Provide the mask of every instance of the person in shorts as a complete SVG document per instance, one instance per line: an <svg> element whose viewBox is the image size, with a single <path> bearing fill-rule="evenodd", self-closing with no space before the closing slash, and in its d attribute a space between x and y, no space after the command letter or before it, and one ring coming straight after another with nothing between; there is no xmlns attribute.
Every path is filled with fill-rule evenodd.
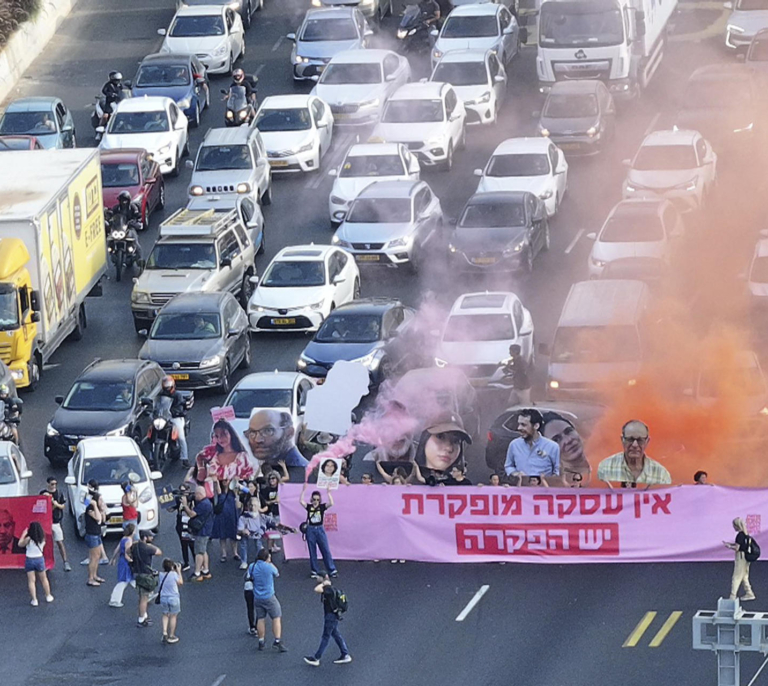
<svg viewBox="0 0 768 686"><path fill-rule="evenodd" d="M163 643L176 644L180 640L176 635L177 618L180 611L180 596L179 587L183 585L182 570L180 564L167 558L163 560L163 572L159 575L158 591L162 615Z"/></svg>
<svg viewBox="0 0 768 686"><path fill-rule="evenodd" d="M148 615L148 607L149 599L157 588L157 581L152 565L152 557L162 555L162 551L153 544L154 534L151 530L141 530L140 535L140 540L132 544L125 557L130 557L138 594L138 614L137 627L148 627L153 624Z"/></svg>
<svg viewBox="0 0 768 686"><path fill-rule="evenodd" d="M250 565L246 576L252 581L253 588L252 593L253 610L256 618L256 628L259 642L258 649L262 651L265 647L266 625L266 617L269 616L272 621L272 628L274 636L273 649L282 653L288 651L281 639L282 632L281 607L274 591L274 579L279 576L278 570L271 560L271 555L268 550L262 548L258 552L256 561ZM249 607L249 621L253 627L253 614ZM247 591L246 600L248 601Z"/></svg>
<svg viewBox="0 0 768 686"><path fill-rule="evenodd" d="M93 587L99 586L106 580L98 576L98 569L103 548L101 535L103 519L103 514L98 502L98 493L89 484L89 492L85 499L84 526L85 534L84 538L89 551L88 562L88 576L87 585Z"/></svg>
<svg viewBox="0 0 768 686"><path fill-rule="evenodd" d="M38 602L36 590L36 578L40 581L45 595L46 602L51 603L54 599L47 576L44 557L45 535L41 524L34 520L22 533L19 539L19 546L26 549L25 566L25 571L27 575L28 587L31 599L30 603L34 607L38 607Z"/></svg>
<svg viewBox="0 0 768 686"><path fill-rule="evenodd" d="M68 561L67 553L64 541L64 535L62 525L66 502L64 495L57 489L57 478L50 475L47 479L47 486L39 494L48 496L51 500L52 512L52 538L58 548L64 564L64 571L68 572L73 569Z"/></svg>
<svg viewBox="0 0 768 686"><path fill-rule="evenodd" d="M214 516L213 505L207 495L204 487L198 486L195 491L194 498L195 498L194 507L190 507L187 498L183 497L181 503L185 512L190 518L188 526L191 532L196 529L192 522L197 519L201 524L194 535L195 571L191 578L194 582L201 582L212 577L209 567L208 544L213 531Z"/></svg>

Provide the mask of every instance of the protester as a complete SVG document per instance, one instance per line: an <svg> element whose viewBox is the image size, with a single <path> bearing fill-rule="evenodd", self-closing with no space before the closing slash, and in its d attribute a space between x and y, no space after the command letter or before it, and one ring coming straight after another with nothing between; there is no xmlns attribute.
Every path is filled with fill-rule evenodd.
<svg viewBox="0 0 768 686"><path fill-rule="evenodd" d="M557 443L543 436L540 432L543 422L542 414L537 409L525 409L518 412L517 427L520 436L512 441L507 450L504 468L507 475L516 477L529 476L549 476L560 477L560 449Z"/></svg>
<svg viewBox="0 0 768 686"><path fill-rule="evenodd" d="M416 475L419 466L414 462L409 474L402 466L395 467L393 473L389 474L380 462L376 462L376 468L383 480L387 484L394 484L395 480L398 480L404 484L418 481Z"/></svg>
<svg viewBox="0 0 768 686"><path fill-rule="evenodd" d="M577 473L573 474L569 482L569 486L572 488L583 488L584 484L583 483L583 478L581 474Z"/></svg>
<svg viewBox="0 0 768 686"><path fill-rule="evenodd" d="M90 479L87 483L88 493L87 497L95 500L101 513L102 527L106 521L108 512L106 504L99 490L99 482L94 479ZM109 561L104 548L102 539L100 544L98 554L99 558L98 565L107 565ZM86 566L90 564L90 555L80 562L81 566ZM101 529L99 533L101 534Z"/></svg>
<svg viewBox="0 0 768 686"><path fill-rule="evenodd" d="M176 635L177 619L180 612L180 593L179 588L183 583L181 566L172 560L167 558L162 563L163 571L159 576L158 597L162 612L162 642L172 644L178 643L179 639Z"/></svg>
<svg viewBox="0 0 768 686"><path fill-rule="evenodd" d="M174 503L168 511L176 513L176 519L175 528L180 544L183 562L182 571L188 571L190 567L190 552L194 556L194 537L189 530L189 516L185 511L182 505L182 497L187 498L189 494L189 486L183 483L179 488L179 494L174 498Z"/></svg>
<svg viewBox="0 0 768 686"><path fill-rule="evenodd" d="M361 477L361 484L364 485L373 485L374 481L373 480L373 475L369 473L363 473Z"/></svg>
<svg viewBox="0 0 768 686"><path fill-rule="evenodd" d="M247 508L240 516L237 523L237 530L239 535L238 548L241 569L247 569L249 559L254 559L262 547L261 539L264 534L265 528L262 522L262 514L267 509L261 507L260 500L254 495L247 502Z"/></svg>
<svg viewBox="0 0 768 686"><path fill-rule="evenodd" d="M730 599L736 599L740 587L743 583L745 594L738 599L745 601L755 600L755 596L749 580L749 575L750 561L747 560L747 556L751 552L753 542L751 537L742 518L735 518L732 523L734 529L737 533L734 542L723 541L724 545L735 552L735 557L731 588Z"/></svg>
<svg viewBox="0 0 768 686"><path fill-rule="evenodd" d="M130 480L120 484L123 491L121 501L124 530L130 524L134 524L134 530L137 541L138 539L138 527L139 523L138 500L138 495L134 486Z"/></svg>
<svg viewBox="0 0 768 686"><path fill-rule="evenodd" d="M471 437L464 429L460 418L454 415L447 415L422 432L416 451L414 466L414 478L418 481L432 486L442 484L449 478L451 467L455 464L463 464L464 458L464 445L473 443Z"/></svg>
<svg viewBox="0 0 768 686"><path fill-rule="evenodd" d="M255 562L249 565L246 575L246 586L244 591L248 614L249 628L249 633L258 635L258 650L264 650L266 637L266 617L269 616L272 621L272 629L274 636L272 648L281 652L288 652L281 639L282 632L281 613L281 607L274 590L274 579L278 577L279 573L271 558L269 551L260 548ZM257 621L254 625L254 616Z"/></svg>
<svg viewBox="0 0 768 686"><path fill-rule="evenodd" d="M198 486L195 491L195 497L194 509L189 506L186 496L182 500L182 505L186 514L190 517L189 530L194 535L195 569L192 580L196 582L201 582L212 577L209 567L208 545L213 529L213 520L214 516L213 505L207 497L205 488Z"/></svg>
<svg viewBox="0 0 768 686"><path fill-rule="evenodd" d="M27 528L23 530L19 538L18 545L26 549L25 570L27 576L28 588L31 598L31 605L37 608L38 604L36 588L36 579L40 581L45 595L46 602L50 603L54 601L47 576L44 557L44 549L46 544L44 531L39 521L32 521Z"/></svg>
<svg viewBox="0 0 768 686"><path fill-rule="evenodd" d="M50 498L52 509L52 537L59 551L63 561L63 567L65 572L69 572L73 569L68 561L67 553L64 541L64 534L62 524L65 510L66 500L62 492L58 490L56 477L50 476L46 480L47 485L45 490L40 491L40 495L45 495Z"/></svg>
<svg viewBox="0 0 768 686"><path fill-rule="evenodd" d="M117 608L123 607L122 601L125 588L129 585L136 587L135 578L128 559L130 555L130 549L135 537L135 526L132 522L124 527L123 536L116 547L110 560L110 565L117 565L117 582L114 587L110 597L109 606Z"/></svg>
<svg viewBox="0 0 768 686"><path fill-rule="evenodd" d="M470 486L474 484L466 477L464 467L460 465L454 465L451 469L450 476L445 483L446 486Z"/></svg>
<svg viewBox="0 0 768 686"><path fill-rule="evenodd" d="M324 613L324 628L319 646L314 655L303 658L306 663L313 666L320 666L320 660L331 638L333 638L340 650L340 657L334 660L334 664L345 664L351 662L352 658L346 643L338 628L341 613L338 589L333 588L330 578L326 575L324 579L313 588L315 593L321 594Z"/></svg>
<svg viewBox="0 0 768 686"><path fill-rule="evenodd" d="M532 404L531 399L531 385L529 373L529 363L524 359L520 345L516 344L512 344L509 348L509 355L511 356L504 361L500 371L501 375L501 381L507 388L511 386L511 393L508 401L510 405L520 405L529 406ZM492 381L496 380L494 375Z"/></svg>
<svg viewBox="0 0 768 686"><path fill-rule="evenodd" d="M666 485L671 484L671 478L668 470L659 463L646 455L645 451L650 441L649 428L640 420L630 420L622 428L621 438L624 448L623 452L615 454L601 461L598 466L598 479L605 482L609 487L613 488L613 483L618 482L625 486L634 487L638 484L644 484L648 487L655 485Z"/></svg>
<svg viewBox="0 0 768 686"><path fill-rule="evenodd" d="M321 579L317 556L317 548L320 549L326 571L332 578L338 575L330 550L325 530L323 525L325 512L335 505L329 487L327 491L328 504L322 503L320 491L313 491L309 503L304 500L304 496L307 484L305 482L300 497L300 504L307 510L306 529L306 538L309 554L311 570L311 578Z"/></svg>
<svg viewBox="0 0 768 686"><path fill-rule="evenodd" d="M262 507L266 507L266 514L270 516L279 524L280 520L279 501L279 489L281 484L289 481L289 476L285 462L279 462L278 465L282 472L281 476L276 470L270 466L265 464L265 476L262 483L259 486L259 497ZM281 550L281 546L268 535L268 547L271 552L276 552Z"/></svg>
<svg viewBox="0 0 768 686"><path fill-rule="evenodd" d="M589 484L592 474L592 469L585 455L583 440L573 424L561 414L549 411L541 413L545 424L541 430L542 435L558 444L560 451L560 463L562 479L566 485L570 484L578 473L581 477L580 481Z"/></svg>
<svg viewBox="0 0 768 686"><path fill-rule="evenodd" d="M711 485L708 480L708 476L707 472L699 470L694 475L694 485Z"/></svg>
<svg viewBox="0 0 768 686"><path fill-rule="evenodd" d="M527 486L532 487L548 487L549 485L545 478L541 476L537 475L532 475L528 477Z"/></svg>
<svg viewBox="0 0 768 686"><path fill-rule="evenodd" d="M254 457L258 460L260 464L266 462L273 465L283 462L289 467L306 467L308 463L307 459L302 456L295 444L295 431L290 413L273 410L260 410L252 414L249 421L249 427L244 433Z"/></svg>
<svg viewBox="0 0 768 686"><path fill-rule="evenodd" d="M106 580L98 576L98 568L103 548L101 534L104 517L99 504L99 495L92 484L98 487L97 482L89 482L89 491L84 501L86 508L84 514L85 541L89 549L88 566L88 576L87 585L93 587L99 586Z"/></svg>
<svg viewBox="0 0 768 686"><path fill-rule="evenodd" d="M226 563L229 549L235 561L240 562L240 557L237 551L237 526L238 522L237 505L237 499L230 487L230 481L223 480L219 482L219 491L215 499L213 525L211 538L219 540L220 548L220 563Z"/></svg>
<svg viewBox="0 0 768 686"><path fill-rule="evenodd" d="M157 587L157 580L152 565L152 557L162 555L162 551L153 544L154 536L152 530L141 530L140 535L140 540L132 544L126 555L130 559L135 580L135 584L138 594L138 614L137 627L149 627L152 623L148 615L148 605L149 599Z"/></svg>

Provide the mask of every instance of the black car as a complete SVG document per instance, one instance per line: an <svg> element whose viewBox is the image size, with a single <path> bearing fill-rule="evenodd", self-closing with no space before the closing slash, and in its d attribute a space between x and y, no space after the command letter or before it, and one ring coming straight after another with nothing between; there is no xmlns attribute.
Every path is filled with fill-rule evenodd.
<svg viewBox="0 0 768 686"><path fill-rule="evenodd" d="M75 381L66 396L56 396L55 400L60 406L56 411L47 427L44 444L45 455L51 463L70 460L79 440L87 436L122 435L130 436L140 444L147 432L150 418L146 406L140 401L145 398L153 398L160 390L164 372L155 362L138 360L97 360L85 368Z"/></svg>
<svg viewBox="0 0 768 686"><path fill-rule="evenodd" d="M397 299L383 298L371 298L350 302L333 310L306 347L297 364L297 369L311 377L324 378L334 363L340 360L361 362L369 369L372 385L377 386L387 375L393 363L392 354L392 342L407 326L416 312Z"/></svg>
<svg viewBox="0 0 768 686"><path fill-rule="evenodd" d="M473 273L532 271L535 257L541 252L549 249L550 233L545 203L534 194L526 191L501 191L486 193L477 193L468 200L451 235L448 250L452 268Z"/></svg>
<svg viewBox="0 0 768 686"><path fill-rule="evenodd" d="M149 336L139 353L139 358L157 361L164 371L175 379L178 387L191 389L220 388L225 394L230 391L232 371L236 368L248 368L251 363L251 352L247 316L234 296L228 292L201 293L195 292L178 295L170 300L160 311L148 333L145 329L139 333Z"/></svg>

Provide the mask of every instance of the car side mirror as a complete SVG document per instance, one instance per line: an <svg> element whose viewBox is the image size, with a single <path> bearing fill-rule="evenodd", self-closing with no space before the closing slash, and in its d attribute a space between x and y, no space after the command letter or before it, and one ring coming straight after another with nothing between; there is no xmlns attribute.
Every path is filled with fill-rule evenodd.
<svg viewBox="0 0 768 686"><path fill-rule="evenodd" d="M139 336L146 337L148 336L148 330L146 329L142 329L137 332Z"/></svg>
<svg viewBox="0 0 768 686"><path fill-rule="evenodd" d="M133 87L132 81L130 80L124 80L123 83L124 87L128 88L129 89Z"/></svg>
<svg viewBox="0 0 768 686"><path fill-rule="evenodd" d="M95 128L96 132L103 134L105 131L105 127L103 126L99 126Z"/></svg>
<svg viewBox="0 0 768 686"><path fill-rule="evenodd" d="M195 82L197 86L202 86L206 84L206 80L204 76L199 76L195 78Z"/></svg>
<svg viewBox="0 0 768 686"><path fill-rule="evenodd" d="M477 177L482 177L483 175L483 170L481 169L474 169L473 171L473 175Z"/></svg>
<svg viewBox="0 0 768 686"><path fill-rule="evenodd" d="M55 403L60 405L62 404L64 400L64 396L62 395L57 395L55 396L54 397L54 401Z"/></svg>
<svg viewBox="0 0 768 686"><path fill-rule="evenodd" d="M161 36L166 36L167 34L167 29L165 28L161 28L157 30L157 34Z"/></svg>
<svg viewBox="0 0 768 686"><path fill-rule="evenodd" d="M21 471L20 478L23 480L29 479L33 476L33 472L30 470L26 470L22 472Z"/></svg>
<svg viewBox="0 0 768 686"><path fill-rule="evenodd" d="M259 281L259 276L255 275L249 277L249 284L250 282L253 286L258 285Z"/></svg>
<svg viewBox="0 0 768 686"><path fill-rule="evenodd" d="M538 352L541 356L548 357L551 355L550 345L543 343L538 343Z"/></svg>
<svg viewBox="0 0 768 686"><path fill-rule="evenodd" d="M36 323L40 322L41 321L41 317L40 312L34 311L30 314L30 318L31 322Z"/></svg>
<svg viewBox="0 0 768 686"><path fill-rule="evenodd" d="M30 304L33 311L38 312L40 311L40 292L37 290L32 290L30 296Z"/></svg>
<svg viewBox="0 0 768 686"><path fill-rule="evenodd" d="M586 234L586 238L589 240L595 241L597 238L597 233L595 232L591 232Z"/></svg>
<svg viewBox="0 0 768 686"><path fill-rule="evenodd" d="M495 83L503 83L506 81L505 77L500 74L497 74L493 79Z"/></svg>
<svg viewBox="0 0 768 686"><path fill-rule="evenodd" d="M76 478L73 476L66 476L64 481L66 485L73 486L77 485L76 484Z"/></svg>
<svg viewBox="0 0 768 686"><path fill-rule="evenodd" d="M321 122L317 123L317 129L327 128L328 124L325 122Z"/></svg>
<svg viewBox="0 0 768 686"><path fill-rule="evenodd" d="M286 38L291 41L294 42L296 41L296 34L292 32L286 35Z"/></svg>
<svg viewBox="0 0 768 686"><path fill-rule="evenodd" d="M242 329L238 328L233 328L228 330L228 334L227 332L228 337L236 337L241 335L243 331Z"/></svg>
<svg viewBox="0 0 768 686"><path fill-rule="evenodd" d="M154 481L155 480L159 480L163 478L163 476L162 472L158 471L152 471L150 474L150 479Z"/></svg>
<svg viewBox="0 0 768 686"><path fill-rule="evenodd" d="M366 37L369 37L374 35L374 31L371 29L369 28L365 30L363 35Z"/></svg>
<svg viewBox="0 0 768 686"><path fill-rule="evenodd" d="M316 83L318 82L320 77L317 75L312 75L311 77L310 75L310 80Z"/></svg>
<svg viewBox="0 0 768 686"><path fill-rule="evenodd" d="M430 37L435 38L437 38L439 34L438 30L434 28L429 31L429 33Z"/></svg>
<svg viewBox="0 0 768 686"><path fill-rule="evenodd" d="M190 159L189 159L185 161L185 166L186 168L193 169L194 167L194 161Z"/></svg>
<svg viewBox="0 0 768 686"><path fill-rule="evenodd" d="M152 399L147 397L144 397L140 398L139 403L142 407L151 407L153 403Z"/></svg>
<svg viewBox="0 0 768 686"><path fill-rule="evenodd" d="M394 73L390 73L392 74L387 74L385 77L385 81L390 82L394 81L396 77L396 74Z"/></svg>
<svg viewBox="0 0 768 686"><path fill-rule="evenodd" d="M230 267L231 269L232 263L232 259L228 257L225 257L220 260L220 266L221 268Z"/></svg>
<svg viewBox="0 0 768 686"><path fill-rule="evenodd" d="M333 168L328 171L328 176L333 177L337 177L338 175L338 169L334 168Z"/></svg>
<svg viewBox="0 0 768 686"><path fill-rule="evenodd" d="M506 35L511 35L513 32L514 34L514 26L510 25L503 30L503 34Z"/></svg>
<svg viewBox="0 0 768 686"><path fill-rule="evenodd" d="M346 282L346 278L340 275L335 277L333 281L333 285L337 285Z"/></svg>

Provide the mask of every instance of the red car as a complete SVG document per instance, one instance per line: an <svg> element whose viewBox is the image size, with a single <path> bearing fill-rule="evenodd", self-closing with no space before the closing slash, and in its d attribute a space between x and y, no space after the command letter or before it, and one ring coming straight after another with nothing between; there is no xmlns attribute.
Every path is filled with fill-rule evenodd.
<svg viewBox="0 0 768 686"><path fill-rule="evenodd" d="M40 150L44 148L35 136L27 135L2 135L0 138L0 151L17 150Z"/></svg>
<svg viewBox="0 0 768 686"><path fill-rule="evenodd" d="M165 188L159 165L151 159L143 149L122 149L111 151L102 151L100 157L101 161L103 200L104 207L111 208L117 204L119 193L125 190L130 192L133 200L141 209L143 229L147 229L150 214L157 208L165 207Z"/></svg>

